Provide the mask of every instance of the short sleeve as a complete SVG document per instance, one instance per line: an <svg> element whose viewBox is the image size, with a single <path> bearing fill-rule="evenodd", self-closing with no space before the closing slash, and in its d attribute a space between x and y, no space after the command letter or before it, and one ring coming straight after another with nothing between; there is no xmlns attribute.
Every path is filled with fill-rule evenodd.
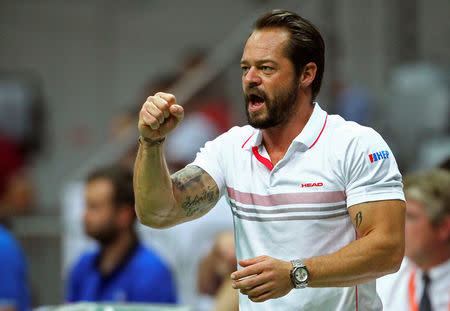
<svg viewBox="0 0 450 311"><path fill-rule="evenodd" d="M219 189L220 193L220 198L224 193L226 185L223 165L225 161L227 149L232 147L229 144L229 139L230 133L233 129L219 136L215 139L206 143L204 147L200 149L196 156L195 160L189 165L192 165L200 167L204 170L213 178L217 185Z"/></svg>
<svg viewBox="0 0 450 311"><path fill-rule="evenodd" d="M348 140L336 148L338 154L336 155L337 159L343 159L338 162L340 171L341 179L344 182L347 199L347 207L357 204L367 202L385 200L395 200L393 199L405 200L403 192L402 178L393 154L387 144L379 134L374 130L367 127L358 126L354 129L350 130Z"/></svg>

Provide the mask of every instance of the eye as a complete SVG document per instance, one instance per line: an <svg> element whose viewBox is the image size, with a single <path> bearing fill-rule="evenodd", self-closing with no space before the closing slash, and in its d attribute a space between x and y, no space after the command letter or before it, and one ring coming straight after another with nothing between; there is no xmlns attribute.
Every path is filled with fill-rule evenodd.
<svg viewBox="0 0 450 311"><path fill-rule="evenodd" d="M268 66L261 66L261 70L265 73L271 73L274 69L272 67Z"/></svg>
<svg viewBox="0 0 450 311"><path fill-rule="evenodd" d="M247 72L249 70L249 66L243 65L241 65L241 69L243 73Z"/></svg>

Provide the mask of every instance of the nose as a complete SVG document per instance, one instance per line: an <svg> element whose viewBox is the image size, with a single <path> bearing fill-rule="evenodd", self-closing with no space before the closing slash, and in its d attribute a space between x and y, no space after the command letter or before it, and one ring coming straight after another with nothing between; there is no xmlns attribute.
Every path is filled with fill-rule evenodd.
<svg viewBox="0 0 450 311"><path fill-rule="evenodd" d="M252 66L244 73L243 78L243 82L246 84L250 87L258 85L261 83L261 79L258 72L257 68L256 68Z"/></svg>

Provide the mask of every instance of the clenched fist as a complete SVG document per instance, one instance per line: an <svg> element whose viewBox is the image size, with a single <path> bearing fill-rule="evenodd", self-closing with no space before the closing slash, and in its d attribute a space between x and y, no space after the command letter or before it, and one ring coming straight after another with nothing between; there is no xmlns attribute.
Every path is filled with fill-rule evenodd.
<svg viewBox="0 0 450 311"><path fill-rule="evenodd" d="M179 105L177 105L175 96L168 93L159 92L152 96L148 97L146 102L143 105L140 111L138 127L140 135L148 140L155 141L165 138L169 133L175 129L179 122L183 119L184 113L184 109Z"/></svg>

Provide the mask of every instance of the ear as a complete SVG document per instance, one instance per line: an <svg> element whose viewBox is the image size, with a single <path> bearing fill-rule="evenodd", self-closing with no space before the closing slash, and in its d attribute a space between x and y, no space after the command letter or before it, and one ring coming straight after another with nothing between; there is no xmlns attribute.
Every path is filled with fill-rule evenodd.
<svg viewBox="0 0 450 311"><path fill-rule="evenodd" d="M316 75L317 69L317 65L313 62L309 62L304 66L300 76L300 81L299 81L302 88L306 88L310 86L314 80Z"/></svg>
<svg viewBox="0 0 450 311"><path fill-rule="evenodd" d="M123 204L119 207L117 220L120 227L123 228L127 228L131 226L135 219L134 208L126 204Z"/></svg>
<svg viewBox="0 0 450 311"><path fill-rule="evenodd" d="M443 241L445 241L450 242L450 215L447 215L443 220L439 226L437 230L439 238Z"/></svg>

